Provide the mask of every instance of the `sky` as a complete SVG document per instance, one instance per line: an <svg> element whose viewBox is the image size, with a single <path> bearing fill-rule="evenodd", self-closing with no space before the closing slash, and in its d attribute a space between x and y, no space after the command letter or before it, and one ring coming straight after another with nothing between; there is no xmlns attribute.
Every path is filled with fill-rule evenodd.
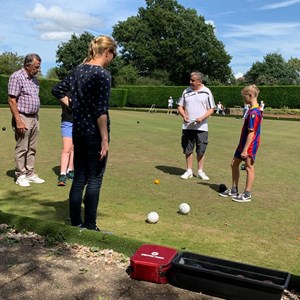
<svg viewBox="0 0 300 300"><path fill-rule="evenodd" d="M42 59L42 72L45 76L48 70L56 66L56 52L59 45L68 41L73 33L80 35L86 30L95 36L103 34L111 35L113 26L131 16L136 16L140 7L146 7L146 0L56 0L0 0L1 15L0 22L0 53L11 52L23 55L34 52L39 54ZM186 8L192 8L208 22L214 26L217 39L224 43L225 51L232 57L230 65L236 78L247 72L256 61L262 62L267 53L280 53L286 61L293 57L300 58L300 0L177 0L178 3Z"/></svg>

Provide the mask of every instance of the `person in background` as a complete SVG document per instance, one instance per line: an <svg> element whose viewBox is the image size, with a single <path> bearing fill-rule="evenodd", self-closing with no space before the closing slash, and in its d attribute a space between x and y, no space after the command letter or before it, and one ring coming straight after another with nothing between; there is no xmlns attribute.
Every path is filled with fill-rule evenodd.
<svg viewBox="0 0 300 300"><path fill-rule="evenodd" d="M167 114L172 114L173 103L173 99L171 95L170 98L168 100L168 109Z"/></svg>
<svg viewBox="0 0 300 300"><path fill-rule="evenodd" d="M39 127L39 117L38 115L40 107L39 88L39 83L36 77L40 70L41 66L41 59L39 55L34 53L32 53L25 56L23 68L15 72L10 76L8 84L8 102L12 115L12 127L14 131L16 143L15 150L15 168L16 184L22 187L29 187L31 183L35 183L40 184L45 182L45 180L40 178L35 172L35 162L40 125Z"/></svg>
<svg viewBox="0 0 300 300"><path fill-rule="evenodd" d="M217 114L221 114L225 115L225 112L224 107L220 101L217 103L217 108L216 112Z"/></svg>
<svg viewBox="0 0 300 300"><path fill-rule="evenodd" d="M62 144L63 146L61 154L60 169L60 174L58 178L58 186L66 186L67 179L74 179L74 168L73 159L74 155L72 135L73 121L73 116L72 109L71 105L72 103L69 98L68 102L68 106L61 102L62 109L61 120L61 128Z"/></svg>
<svg viewBox="0 0 300 300"><path fill-rule="evenodd" d="M214 98L209 88L206 87L202 82L204 75L199 72L193 72L190 76L190 88L185 89L181 97L178 102L178 111L183 119L181 143L186 160L186 172L180 177L183 179L188 179L193 177L192 165L193 161L193 152L195 145L196 147L198 172L197 177L203 180L209 180L209 177L205 173L203 169L205 152L206 152L208 141L208 118L214 113L215 105Z"/></svg>
<svg viewBox="0 0 300 300"><path fill-rule="evenodd" d="M247 105L246 101L244 104L243 113L243 117L241 118L245 119L247 115L249 108L250 107L248 103Z"/></svg>
<svg viewBox="0 0 300 300"><path fill-rule="evenodd" d="M218 194L222 197L232 197L233 201L242 203L251 201L251 192L254 181L255 174L254 173L254 165L256 154L260 144L260 139L261 123L262 117L259 108L257 98L259 94L259 89L254 85L249 85L242 89L242 95L246 103L250 104L250 108L244 122L239 143L231 163L232 175L232 188ZM242 161L245 161L246 177L246 185L242 194L238 194L238 187L240 174L239 170L239 166Z"/></svg>
<svg viewBox="0 0 300 300"><path fill-rule="evenodd" d="M259 109L261 113L262 118L263 118L263 114L265 105L264 101L261 101L260 104Z"/></svg>
<svg viewBox="0 0 300 300"><path fill-rule="evenodd" d="M77 67L63 80L53 87L52 94L68 106L68 92L71 93L73 117L73 128L74 162L74 177L69 196L71 225L92 230L99 231L96 222L101 187L106 167L108 157L109 145L110 120L109 115L109 103L111 84L111 75L106 69L115 57L117 52L117 43L110 37L102 35L95 38L90 43L87 56L83 63ZM84 197L84 220L82 220L81 211L82 200ZM85 196L82 195L85 188Z"/></svg>

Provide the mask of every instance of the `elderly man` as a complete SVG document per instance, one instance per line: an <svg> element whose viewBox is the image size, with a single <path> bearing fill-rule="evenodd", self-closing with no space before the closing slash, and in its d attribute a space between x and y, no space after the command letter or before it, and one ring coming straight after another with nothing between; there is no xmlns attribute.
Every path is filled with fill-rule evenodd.
<svg viewBox="0 0 300 300"><path fill-rule="evenodd" d="M22 187L26 187L30 186L30 183L43 183L46 181L40 178L35 172L35 157L39 132L39 119L38 114L40 106L39 91L39 83L36 76L40 70L41 63L41 59L39 55L33 53L25 56L23 68L13 73L10 77L8 85L8 102L12 115L12 126L15 133L16 146L15 149L15 161L16 165L15 170L16 180L16 184Z"/></svg>

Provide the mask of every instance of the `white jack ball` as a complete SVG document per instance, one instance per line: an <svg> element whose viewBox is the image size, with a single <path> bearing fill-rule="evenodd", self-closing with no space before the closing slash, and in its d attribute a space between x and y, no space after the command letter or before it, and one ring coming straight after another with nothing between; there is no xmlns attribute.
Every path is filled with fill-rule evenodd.
<svg viewBox="0 0 300 300"><path fill-rule="evenodd" d="M185 203L181 203L179 206L179 210L180 214L185 215L189 213L190 212L190 208L189 204Z"/></svg>
<svg viewBox="0 0 300 300"><path fill-rule="evenodd" d="M159 216L157 212L151 212L149 213L148 213L146 222L147 221L149 223L154 224L158 222L159 218Z"/></svg>

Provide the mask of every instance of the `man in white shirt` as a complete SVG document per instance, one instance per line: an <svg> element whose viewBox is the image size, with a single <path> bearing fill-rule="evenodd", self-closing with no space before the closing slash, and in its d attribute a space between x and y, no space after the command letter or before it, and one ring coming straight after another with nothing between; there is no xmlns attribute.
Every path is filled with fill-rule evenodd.
<svg viewBox="0 0 300 300"><path fill-rule="evenodd" d="M181 97L178 102L178 112L183 117L182 136L181 144L186 158L186 172L180 177L183 179L188 179L193 177L192 165L193 163L193 152L195 145L197 154L198 172L197 177L203 180L210 180L203 170L204 158L208 142L208 125L207 120L214 112L216 106L215 103L214 98L209 88L206 87L202 82L204 75L199 72L193 72L190 76L190 88L185 89Z"/></svg>
<svg viewBox="0 0 300 300"><path fill-rule="evenodd" d="M170 98L168 100L168 109L167 114L172 114L173 100L172 96L171 95Z"/></svg>

